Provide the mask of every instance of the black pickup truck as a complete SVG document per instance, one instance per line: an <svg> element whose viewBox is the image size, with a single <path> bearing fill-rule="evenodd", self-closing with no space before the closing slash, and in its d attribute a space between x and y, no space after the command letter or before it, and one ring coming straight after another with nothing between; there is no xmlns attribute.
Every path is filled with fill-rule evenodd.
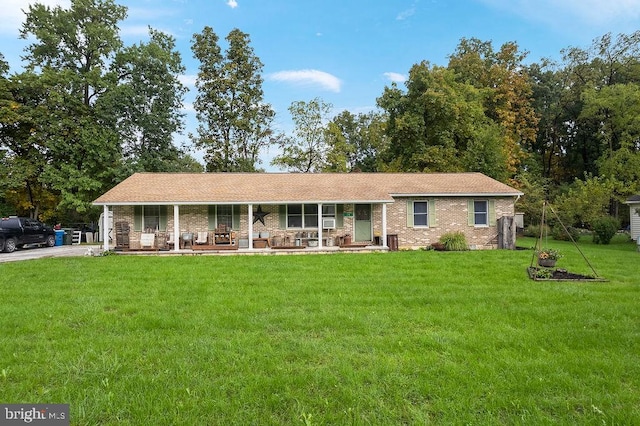
<svg viewBox="0 0 640 426"><path fill-rule="evenodd" d="M55 232L53 228L33 219L18 217L0 218L0 251L9 252L13 252L17 247L20 248L27 244L40 245L45 245L51 247L55 245Z"/></svg>

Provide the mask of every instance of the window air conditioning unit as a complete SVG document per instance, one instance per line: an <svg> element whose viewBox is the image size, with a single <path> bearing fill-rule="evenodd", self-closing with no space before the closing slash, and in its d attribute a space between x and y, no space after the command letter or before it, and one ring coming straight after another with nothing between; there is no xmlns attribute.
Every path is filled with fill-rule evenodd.
<svg viewBox="0 0 640 426"><path fill-rule="evenodd" d="M335 218L323 218L322 221L322 228L325 229L335 229L336 225L335 220Z"/></svg>

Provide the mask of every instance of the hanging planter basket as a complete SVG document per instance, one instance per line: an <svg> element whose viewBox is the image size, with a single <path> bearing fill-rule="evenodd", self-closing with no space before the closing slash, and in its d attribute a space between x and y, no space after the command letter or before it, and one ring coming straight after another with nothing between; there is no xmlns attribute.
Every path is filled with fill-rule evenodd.
<svg viewBox="0 0 640 426"><path fill-rule="evenodd" d="M555 267L557 260L555 259L550 259L538 258L538 265L544 267Z"/></svg>
<svg viewBox="0 0 640 426"><path fill-rule="evenodd" d="M550 209L554 214L558 222L569 236L575 247L593 272L592 276L573 273L566 270L555 268L557 260L563 257L556 249L550 248L542 248L543 235L547 205L546 200L543 204L540 231L540 238L536 244L535 251L532 255L530 267L527 269L530 279L537 281L589 281L606 282L607 280L598 276L592 265L584 255L575 241L555 211L549 206ZM534 266L536 260L538 267Z"/></svg>

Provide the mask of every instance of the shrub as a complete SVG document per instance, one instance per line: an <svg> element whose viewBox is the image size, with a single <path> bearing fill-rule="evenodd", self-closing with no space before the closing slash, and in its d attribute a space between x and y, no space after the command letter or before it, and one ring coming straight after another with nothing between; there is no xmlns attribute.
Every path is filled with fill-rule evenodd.
<svg viewBox="0 0 640 426"><path fill-rule="evenodd" d="M529 237L539 238L540 236L540 232L541 226L539 225L529 225L529 226L525 228L523 235ZM550 226L544 225L543 236L548 235L551 231L549 227Z"/></svg>
<svg viewBox="0 0 640 426"><path fill-rule="evenodd" d="M609 244L611 240L616 233L619 228L620 224L619 220L609 216L604 216L594 220L592 224L593 236L593 242L597 244Z"/></svg>
<svg viewBox="0 0 640 426"><path fill-rule="evenodd" d="M566 228L567 233L561 225L557 225L552 228L551 234L553 239L563 241L571 241L571 239L577 242L581 235L579 229L570 226Z"/></svg>
<svg viewBox="0 0 640 426"><path fill-rule="evenodd" d="M465 235L461 231L443 234L439 240L444 247L446 251L464 251L468 250L468 246Z"/></svg>

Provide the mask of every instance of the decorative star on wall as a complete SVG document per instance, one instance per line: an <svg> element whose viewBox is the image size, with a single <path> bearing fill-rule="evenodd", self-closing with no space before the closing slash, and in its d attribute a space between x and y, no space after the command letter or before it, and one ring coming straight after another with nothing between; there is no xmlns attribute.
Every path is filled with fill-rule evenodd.
<svg viewBox="0 0 640 426"><path fill-rule="evenodd" d="M258 205L257 210L257 211L253 213L253 221L254 225L257 221L259 221L264 225L265 225L265 221L264 220L265 216L269 214L269 212L265 212L261 210L261 205Z"/></svg>

